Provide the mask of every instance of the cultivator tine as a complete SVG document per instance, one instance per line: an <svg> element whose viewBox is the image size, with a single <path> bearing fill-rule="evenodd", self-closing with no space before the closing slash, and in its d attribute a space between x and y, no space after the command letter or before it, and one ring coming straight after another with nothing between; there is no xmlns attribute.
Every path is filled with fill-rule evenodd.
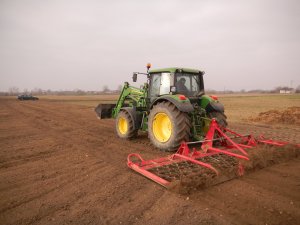
<svg viewBox="0 0 300 225"><path fill-rule="evenodd" d="M290 143L283 141L276 141L271 139L267 139L262 136L256 139L251 135L242 135L227 128L220 128L215 119L212 119L210 127L204 140L202 141L187 143L183 142L176 153L166 157L146 161L138 154L132 154L128 155L127 164L130 168L163 186L168 188L173 181L177 180L181 181L187 174L200 170L200 173L208 173L213 177L217 177L222 174L222 169L227 168L234 167L235 171L235 175L231 175L231 179L236 175L241 177L244 173L244 169L242 161L248 161L249 157L246 150L254 147L259 144L263 144L277 146L284 146ZM201 149L197 150L193 148L192 152L188 146L188 144L202 143ZM216 140L220 142L218 146L213 146ZM234 135L231 139L225 132ZM138 162L132 161L132 158L136 158ZM236 141L232 139L240 139L240 142ZM300 143L295 146L300 147ZM222 178L220 182L225 182ZM204 177L208 177L205 174ZM198 175L199 173L194 173Z"/></svg>
<svg viewBox="0 0 300 225"><path fill-rule="evenodd" d="M155 164L153 160L146 162L148 161L143 160L141 156L138 154L133 153L133 154L128 155L127 162L128 167L143 175L157 183L165 187L167 187L169 183L168 181L150 172L147 169L143 168L147 165L151 165ZM140 163L136 163L132 161L131 160L132 157L137 157L140 161ZM153 164L150 163L152 162Z"/></svg>
<svg viewBox="0 0 300 225"><path fill-rule="evenodd" d="M209 164L201 162L202 161L198 161L194 159L191 157L190 157L183 155L179 154L176 154L172 155L172 157L173 158L177 157L181 159L186 160L199 165L207 168L212 170L218 175L219 173L214 167Z"/></svg>
<svg viewBox="0 0 300 225"><path fill-rule="evenodd" d="M185 169L196 168L195 164L196 165L201 168L207 169L218 175L218 171L212 166L210 164L195 160L194 158L179 154L176 153L170 156L146 161L138 154L133 153L133 154L128 155L127 162L128 167L150 179L164 187L168 188L171 182L175 180L180 180L181 177ZM133 162L132 159L133 157L137 158L140 162ZM175 167L178 171L173 171ZM161 177L162 174L165 177Z"/></svg>

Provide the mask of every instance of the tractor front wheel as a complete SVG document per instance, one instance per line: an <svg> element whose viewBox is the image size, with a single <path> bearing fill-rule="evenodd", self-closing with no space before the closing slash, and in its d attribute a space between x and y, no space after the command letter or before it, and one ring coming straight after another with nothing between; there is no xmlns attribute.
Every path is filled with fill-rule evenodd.
<svg viewBox="0 0 300 225"><path fill-rule="evenodd" d="M117 134L120 138L131 139L137 136L138 130L133 128L135 127L134 126L132 118L130 114L126 111L120 111L116 119L116 128Z"/></svg>
<svg viewBox="0 0 300 225"><path fill-rule="evenodd" d="M148 120L148 129L149 137L153 145L163 151L172 151L177 150L182 141L189 141L191 125L189 117L186 113L179 111L175 105L169 102L161 102L154 106L150 113Z"/></svg>

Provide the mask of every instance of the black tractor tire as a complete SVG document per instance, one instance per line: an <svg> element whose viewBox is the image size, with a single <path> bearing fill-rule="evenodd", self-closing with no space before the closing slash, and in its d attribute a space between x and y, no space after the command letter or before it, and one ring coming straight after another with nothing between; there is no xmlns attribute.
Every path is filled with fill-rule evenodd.
<svg viewBox="0 0 300 225"><path fill-rule="evenodd" d="M126 139L132 139L136 137L138 133L138 129L134 129L134 122L131 115L126 111L122 110L118 113L118 114L116 118L116 125L115 123L117 135L121 138Z"/></svg>
<svg viewBox="0 0 300 225"><path fill-rule="evenodd" d="M226 128L228 126L227 119L226 115L223 113L215 111L208 113L208 117L212 119L213 118L215 118L217 122L221 128L224 127Z"/></svg>
<svg viewBox="0 0 300 225"><path fill-rule="evenodd" d="M188 114L180 111L178 109L173 103L169 102L161 102L154 106L150 113L148 120L148 135L153 145L162 151L166 151L169 152L177 150L180 145L183 141L189 141L191 134L191 123Z"/></svg>

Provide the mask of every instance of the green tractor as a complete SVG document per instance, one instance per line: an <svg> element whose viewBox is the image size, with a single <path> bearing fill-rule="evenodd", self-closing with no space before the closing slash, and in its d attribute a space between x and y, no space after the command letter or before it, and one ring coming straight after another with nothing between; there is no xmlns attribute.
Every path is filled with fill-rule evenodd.
<svg viewBox="0 0 300 225"><path fill-rule="evenodd" d="M212 118L215 118L221 127L227 127L226 117L224 113L224 107L218 100L216 96L209 96L204 93L203 72L199 70L184 68L178 68L150 69L151 65L147 64L147 73L141 73L137 72L133 73L133 82L136 82L138 74L147 76L147 82L140 88L130 86L126 81L116 104L99 104L95 110L99 119L110 118L116 118L116 130L117 134L120 138L131 139L136 137L139 130L144 131L148 131L148 135L153 145L163 151L173 151L177 149L183 141L202 141L208 129Z"/></svg>

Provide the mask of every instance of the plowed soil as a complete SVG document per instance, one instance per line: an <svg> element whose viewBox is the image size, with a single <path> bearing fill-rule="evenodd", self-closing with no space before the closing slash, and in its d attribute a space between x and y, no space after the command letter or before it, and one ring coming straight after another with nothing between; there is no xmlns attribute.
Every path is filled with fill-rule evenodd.
<svg viewBox="0 0 300 225"><path fill-rule="evenodd" d="M40 100L35 102L19 102L15 100L0 99L0 224L76 224L80 225L89 224L273 224L300 224L300 159L296 158L250 173L243 177L202 190L196 191L188 195L182 195L164 188L130 170L126 165L126 158L128 154L134 152L139 153L146 159L156 158L167 154L160 152L151 145L146 134L140 134L136 140L127 141L117 138L114 131L114 121L110 119L106 120L97 120L92 107ZM296 126L287 129L283 127L275 129L266 125L261 126L235 123L230 125L231 129L246 133L250 131L256 134L264 133L268 136L299 143L300 137L300 128Z"/></svg>
<svg viewBox="0 0 300 225"><path fill-rule="evenodd" d="M286 109L281 111L277 110L271 110L264 112L259 113L259 115L255 117L250 117L249 120L253 122L275 123L286 124L292 124L300 126L300 107L290 107Z"/></svg>

